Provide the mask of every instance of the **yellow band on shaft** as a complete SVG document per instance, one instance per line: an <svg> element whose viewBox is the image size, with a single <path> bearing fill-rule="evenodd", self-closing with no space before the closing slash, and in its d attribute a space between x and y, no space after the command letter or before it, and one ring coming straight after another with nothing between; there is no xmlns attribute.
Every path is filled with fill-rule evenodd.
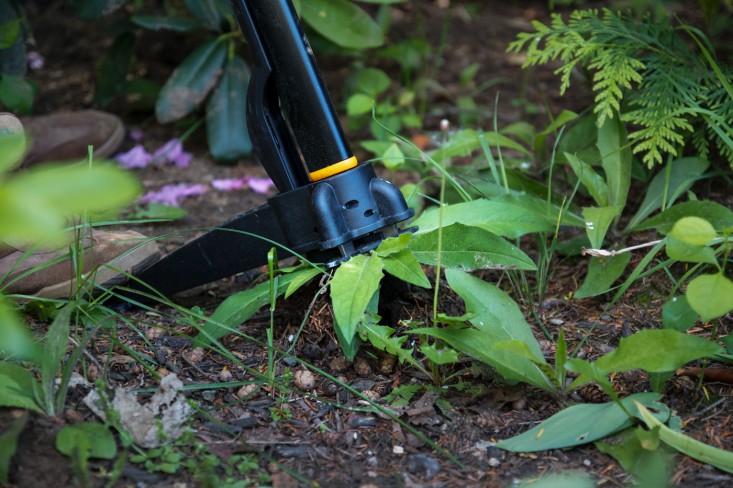
<svg viewBox="0 0 733 488"><path fill-rule="evenodd" d="M309 175L312 181L318 181L343 172L355 167L358 163L356 157L353 156L347 159L310 173Z"/></svg>

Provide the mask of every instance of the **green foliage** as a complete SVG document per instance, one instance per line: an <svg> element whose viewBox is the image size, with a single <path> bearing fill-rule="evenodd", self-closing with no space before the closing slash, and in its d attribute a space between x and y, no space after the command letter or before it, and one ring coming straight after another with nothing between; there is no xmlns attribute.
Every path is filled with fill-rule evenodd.
<svg viewBox="0 0 733 488"><path fill-rule="evenodd" d="M517 436L499 442L496 446L510 451L521 452L532 452L552 449L573 447L589 443L609 436L633 426L633 420L627 412L633 409L636 402L654 408L660 418L665 423L670 415L670 410L660 402L660 395L653 393L638 393L623 399L620 403L612 402L597 404L581 404L568 407L562 410L531 429Z"/></svg>
<svg viewBox="0 0 733 488"><path fill-rule="evenodd" d="M115 438L106 425L96 423L81 423L66 426L59 431L56 438L56 450L72 459L71 465L76 475L85 486L90 486L89 465L89 460L93 458L111 460L117 455L117 447Z"/></svg>
<svg viewBox="0 0 733 488"><path fill-rule="evenodd" d="M733 473L733 453L703 443L672 429L665 425L643 405L637 402L635 404L638 410L640 416L648 429L658 429L659 439L663 442L676 450L701 462L709 464L729 473Z"/></svg>
<svg viewBox="0 0 733 488"><path fill-rule="evenodd" d="M561 93L569 89L572 73L577 68L585 68L592 72L593 90L596 94L594 111L601 129L606 121L620 114L620 121L639 127L628 135L634 146L632 152L642 154L643 161L650 167L663 162L666 155L677 157L690 140L703 159L709 157L711 141L733 166L733 148L729 128L733 113L733 93L725 86L730 74L728 67L720 67L714 59L708 43L701 33L683 26L705 51L702 56L691 49L683 37L666 22L653 22L649 17L640 22L629 16L606 9L601 12L591 9L573 11L566 23L560 14L553 14L550 26L534 21L535 32L521 33L509 47L510 52L527 51L526 67L558 60L563 64L556 72L561 78Z"/></svg>
<svg viewBox="0 0 733 488"><path fill-rule="evenodd" d="M17 449L18 440L28 420L29 416L28 412L24 412L12 420L10 426L6 428L0 436L0 484L9 485L9 473L11 460Z"/></svg>

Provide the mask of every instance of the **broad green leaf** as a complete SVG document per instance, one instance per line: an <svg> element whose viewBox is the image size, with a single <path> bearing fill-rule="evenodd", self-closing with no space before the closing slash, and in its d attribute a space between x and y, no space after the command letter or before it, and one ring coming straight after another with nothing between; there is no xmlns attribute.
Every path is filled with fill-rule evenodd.
<svg viewBox="0 0 733 488"><path fill-rule="evenodd" d="M233 161L251 153L252 147L246 121L246 96L250 73L246 62L240 56L234 56L228 60L220 80L209 99L206 109L206 117L207 139L212 156L218 160Z"/></svg>
<svg viewBox="0 0 733 488"><path fill-rule="evenodd" d="M444 161L456 156L461 157L469 156L474 151L481 150L481 140L477 132L472 129L462 129L451 135L449 142L431 154L432 159L439 162ZM519 143L512 139L503 135L492 132L487 132L482 135L490 147L500 147L517 151L526 156L530 156L529 151Z"/></svg>
<svg viewBox="0 0 733 488"><path fill-rule="evenodd" d="M355 335L357 325L362 318L369 302L379 287L379 283L383 275L381 258L373 254L371 255L358 255L351 258L337 269L330 284L330 295L333 307L335 324L341 331L344 337L350 338Z"/></svg>
<svg viewBox="0 0 733 488"><path fill-rule="evenodd" d="M384 271L402 280L424 288L430 288L431 284L421 267L419 261L410 249L404 249L396 253L392 253L382 258Z"/></svg>
<svg viewBox="0 0 733 488"><path fill-rule="evenodd" d="M380 161L384 166L393 171L397 170L402 167L405 163L405 156L403 152L397 143L393 143L388 146L385 152L381 155Z"/></svg>
<svg viewBox="0 0 733 488"><path fill-rule="evenodd" d="M626 232L633 231L636 226L655 211L661 208L665 194L665 186L667 199L665 207L669 207L706 171L710 163L705 159L694 157L677 159L670 163L669 176L667 180L667 172L664 168L654 176L646 191L645 197L637 212L629 222L626 228Z"/></svg>
<svg viewBox="0 0 733 488"><path fill-rule="evenodd" d="M719 264L714 251L711 247L700 245L692 245L670 236L665 238L665 246L666 254L672 259L683 262L702 263L707 263L719 267Z"/></svg>
<svg viewBox="0 0 733 488"><path fill-rule="evenodd" d="M666 234L671 230L675 223L684 217L693 216L707 220L717 232L721 232L726 229L733 227L733 212L723 205L710 201L699 201L695 200L674 205L663 212L645 221L633 230L638 231L652 229L657 229L661 234Z"/></svg>
<svg viewBox="0 0 733 488"><path fill-rule="evenodd" d="M212 29L217 31L221 31L225 18L233 15L229 2L218 0L185 0L186 5L191 12L198 20Z"/></svg>
<svg viewBox="0 0 733 488"><path fill-rule="evenodd" d="M599 370L605 373L629 371L638 369L657 373L672 371L694 360L713 356L714 354L723 352L721 347L713 342L699 337L682 333L675 330L642 330L621 340L617 349L601 357L594 363Z"/></svg>
<svg viewBox="0 0 733 488"><path fill-rule="evenodd" d="M395 329L390 327L376 324L369 321L363 321L358 324L357 330L362 339L367 341L376 348L396 357L400 363L406 362L419 368L421 367L412 356L413 349L403 349L403 344L409 337L405 335L394 336Z"/></svg>
<svg viewBox="0 0 733 488"><path fill-rule="evenodd" d="M608 374L599 370L596 364L579 358L571 358L565 362L565 370L579 374L567 389L572 390L590 382L596 382L603 390L607 394L615 401L618 400L618 396L608 378Z"/></svg>
<svg viewBox="0 0 733 488"><path fill-rule="evenodd" d="M10 170L20 163L25 152L26 144L25 134L10 134L0 132L0 180L4 179L3 173Z"/></svg>
<svg viewBox="0 0 733 488"><path fill-rule="evenodd" d="M538 361L545 361L540 347L516 302L508 295L497 287L485 281L463 272L449 269L445 273L446 279L453 290L464 300L468 314L472 316L470 321L486 338L486 343L505 341L514 339L524 342Z"/></svg>
<svg viewBox="0 0 733 488"><path fill-rule="evenodd" d="M582 214L585 220L586 231L593 248L601 248L607 231L612 222L619 214L622 208L617 206L610 206L608 207L594 207L584 208Z"/></svg>
<svg viewBox="0 0 733 488"><path fill-rule="evenodd" d="M5 407L10 407L21 408L41 413L43 412L35 400L34 393L36 381L30 371L18 365L11 363L0 363L0 406Z"/></svg>
<svg viewBox="0 0 733 488"><path fill-rule="evenodd" d="M632 153L625 126L617 117L607 120L598 130L597 147L599 151L608 186L608 206L623 208L625 207L631 181L631 171Z"/></svg>
<svg viewBox="0 0 733 488"><path fill-rule="evenodd" d="M28 329L19 316L12 308L8 301L0 294L0 358L9 358L27 360L35 360L39 358L41 351L33 339Z"/></svg>
<svg viewBox="0 0 733 488"><path fill-rule="evenodd" d="M40 359L41 379L41 383L44 397L38 401L44 404L47 414L51 415L54 411L54 393L56 388L55 381L58 374L61 368L62 362L67 352L67 344L69 339L71 315L75 308L75 304L71 302L60 309L49 328L43 348L43 354Z"/></svg>
<svg viewBox="0 0 733 488"><path fill-rule="evenodd" d="M96 106L105 107L121 89L124 85L128 73L131 65L135 47L135 37L133 33L129 32L125 32L117 37L112 44L107 50L98 66L97 73L97 82L94 95L94 102Z"/></svg>
<svg viewBox="0 0 733 488"><path fill-rule="evenodd" d="M26 424L29 417L29 412L23 412L11 420L9 426L5 425L4 430L0 435L0 483L9 487L9 473L11 466L11 461L16 451L18 440Z"/></svg>
<svg viewBox="0 0 733 488"><path fill-rule="evenodd" d="M459 358L458 353L454 349L447 347L442 347L438 348L435 344L422 344L420 347L420 352L429 360L434 364L440 365L447 364L452 364L458 362Z"/></svg>
<svg viewBox="0 0 733 488"><path fill-rule="evenodd" d="M684 332L697 322L697 314L690 305L685 295L680 295L674 297L665 303L662 309L662 320L665 328Z"/></svg>
<svg viewBox="0 0 733 488"><path fill-rule="evenodd" d="M4 105L6 110L9 110L17 114L26 114L30 113L33 102L33 90L30 83L20 76L9 74L4 74L0 73L0 104Z"/></svg>
<svg viewBox="0 0 733 488"><path fill-rule="evenodd" d="M546 473L539 476L533 476L517 481L513 480L511 484L517 483L518 488L594 488L597 486L595 480L590 474L569 472L565 473Z"/></svg>
<svg viewBox="0 0 733 488"><path fill-rule="evenodd" d="M391 83L390 77L382 70L374 68L363 68L355 75L355 86L357 90L371 97L372 100L376 98L387 90ZM371 110L371 103L370 105L370 112Z"/></svg>
<svg viewBox="0 0 733 488"><path fill-rule="evenodd" d="M597 205L603 207L608 206L609 194L608 185L602 176L595 172L592 166L584 162L574 155L565 152L565 157L576 175L581 182L588 190Z"/></svg>
<svg viewBox="0 0 733 488"><path fill-rule="evenodd" d="M583 404L567 407L533 428L517 436L499 442L496 447L515 452L531 452L572 447L589 443L621 431L633 425L633 420L615 401L601 404ZM635 401L651 407L660 412L658 415L666 420L669 416L669 409L659 402L660 395L653 393L636 393L620 401L627 410L633 410Z"/></svg>
<svg viewBox="0 0 733 488"><path fill-rule="evenodd" d="M383 32L379 25L362 9L348 0L301 0L301 15L304 21L310 25L313 29L327 39L340 46L348 48L365 49L381 46L384 42Z"/></svg>
<svg viewBox="0 0 733 488"><path fill-rule="evenodd" d="M59 432L56 438L56 447L58 451L67 456L72 457L80 447L88 446L87 457L102 459L114 459L117 454L117 448L114 436L105 424L87 422L64 426Z"/></svg>
<svg viewBox="0 0 733 488"><path fill-rule="evenodd" d="M414 236L409 245L410 249L421 263L435 265L440 261L441 266L448 268L454 268L464 270L489 269L512 269L535 270L536 267L531 259L519 249L502 238L481 228L468 226L459 223L455 223L443 228ZM441 249L438 249L438 241L442 232Z"/></svg>
<svg viewBox="0 0 733 488"><path fill-rule="evenodd" d="M166 16L138 15L131 16L129 20L134 24L143 28L154 31L163 30L168 30L180 32L187 32L202 28L202 23L196 19L176 17Z"/></svg>
<svg viewBox="0 0 733 488"><path fill-rule="evenodd" d="M161 90L156 105L156 116L159 123L167 123L177 120L189 114L199 106L217 83L221 74L227 51L228 44L218 39L213 39L204 43L188 56L183 61L174 71Z"/></svg>
<svg viewBox="0 0 733 488"><path fill-rule="evenodd" d="M721 273L697 276L687 284L686 295L688 302L693 309L699 314L702 321L707 321L724 315L733 309L733 281L727 278Z"/></svg>
<svg viewBox="0 0 733 488"><path fill-rule="evenodd" d="M67 219L74 214L79 214L84 211L93 212L108 211L126 204L139 194L139 184L131 173L113 164L95 162L91 170L84 164L44 165L20 173L0 187L0 235L13 236L22 236L25 240L39 241L58 236L58 232L66 226Z"/></svg>
<svg viewBox="0 0 733 488"><path fill-rule="evenodd" d="M609 443L601 441L595 443L596 448L601 452L608 454L616 460L624 471L634 476L637 486L669 486L668 480L669 476L669 465L672 453L671 449L657 446L652 449L645 448L642 439L649 437L659 440L659 429L647 431L642 428L638 427L633 429L629 429L619 435L620 441Z"/></svg>
<svg viewBox="0 0 733 488"><path fill-rule="evenodd" d="M527 233L540 232L553 232L557 224L558 216L551 207L532 199L510 196L493 199L479 199L467 202L442 207L442 223L444 227L458 222L467 226L479 227L495 234L510 238L518 238ZM439 208L434 208L424 212L413 224L419 227L417 235L433 231L439 227Z"/></svg>
<svg viewBox="0 0 733 488"><path fill-rule="evenodd" d="M408 1L409 0L358 0L363 3L384 4L395 4L404 3Z"/></svg>
<svg viewBox="0 0 733 488"><path fill-rule="evenodd" d="M12 19L0 24L0 49L6 49L15 44L19 36L21 27L21 19Z"/></svg>
<svg viewBox="0 0 733 488"><path fill-rule="evenodd" d="M298 273L289 283L284 295L284 298L287 299L301 287L314 278L319 275L323 273L319 268L314 267L310 267Z"/></svg>
<svg viewBox="0 0 733 488"><path fill-rule="evenodd" d="M139 208L134 211L133 218L140 219L165 220L170 221L182 219L184 217L188 214L187 210L179 207L175 207L167 205L152 203L143 208Z"/></svg>
<svg viewBox="0 0 733 488"><path fill-rule="evenodd" d="M574 298L580 299L599 295L608 292L616 280L622 275L628 264L631 258L631 253L622 253L614 256L604 257L591 257L588 266L588 271L583 283L574 294Z"/></svg>
<svg viewBox="0 0 733 488"><path fill-rule="evenodd" d="M524 382L548 391L556 391L555 385L544 373L535 360L530 360L523 354L518 354L510 348L497 348L493 346L511 341L495 341L492 334L485 329L481 330L470 328L422 328L413 330L412 333L426 335L439 339L445 342L458 352L467 355L492 367L506 380L510 382Z"/></svg>
<svg viewBox="0 0 733 488"><path fill-rule="evenodd" d="M371 112L374 106L374 98L368 95L361 93L356 93L348 98L346 105L347 115L352 116L364 115Z"/></svg>
<svg viewBox="0 0 733 488"><path fill-rule="evenodd" d="M205 346L225 335L234 332L238 326L247 320L262 307L268 304L270 299L270 282L264 282L248 290L243 291L230 296L219 305L206 322L196 339L197 346ZM291 282L302 279L303 275L312 275L312 268L306 268L279 276L278 283L277 296L282 295L288 288Z"/></svg>
<svg viewBox="0 0 733 488"><path fill-rule="evenodd" d="M677 239L686 244L694 246L705 246L718 236L718 234L713 226L707 220L694 216L690 216L682 218L675 223L668 235Z"/></svg>
<svg viewBox="0 0 733 488"><path fill-rule="evenodd" d="M380 257L384 258L390 255L398 253L408 248L408 245L412 237L412 233L403 233L396 237L391 237L383 240L374 252Z"/></svg>
<svg viewBox="0 0 733 488"><path fill-rule="evenodd" d="M635 402L641 418L649 429L659 429L659 436L661 441L680 452L703 463L711 465L729 473L733 473L733 452L720 449L703 443L685 435L668 427L647 409L645 405L639 402Z"/></svg>

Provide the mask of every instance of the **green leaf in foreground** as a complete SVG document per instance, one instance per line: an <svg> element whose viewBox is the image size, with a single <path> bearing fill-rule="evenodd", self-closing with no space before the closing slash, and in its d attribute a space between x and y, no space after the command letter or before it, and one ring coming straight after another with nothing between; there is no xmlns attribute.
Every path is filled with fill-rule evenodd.
<svg viewBox="0 0 733 488"><path fill-rule="evenodd" d="M73 456L76 451L87 450L86 454L88 458L109 459L114 459L117 453L117 446L113 435L104 424L88 422L89 423L81 423L67 426L60 430L56 438L56 448L63 454L67 456Z"/></svg>
<svg viewBox="0 0 733 488"><path fill-rule="evenodd" d="M607 373L640 369L649 372L659 373L673 371L693 360L712 356L723 351L721 347L711 341L692 335L685 334L674 330L643 330L621 340L617 349L601 357L594 363L600 371Z"/></svg>
<svg viewBox="0 0 733 488"><path fill-rule="evenodd" d="M250 289L232 295L221 303L206 322L196 339L197 346L205 346L225 335L234 332L238 326L249 318L262 307L270 302L270 282L264 282ZM304 276L315 276L311 267L285 274L279 277L276 293L278 297L291 287L292 282L299 281L302 285Z"/></svg>
<svg viewBox="0 0 733 488"><path fill-rule="evenodd" d="M215 159L225 161L233 161L252 152L252 145L246 124L246 105L247 85L250 78L250 72L246 62L240 56L233 56L226 64L219 83L214 90L207 104L206 111L206 118L207 138L212 155Z"/></svg>
<svg viewBox="0 0 733 488"><path fill-rule="evenodd" d="M329 40L342 47L362 49L377 47L383 44L384 38L381 28L365 11L353 3L346 0L301 0L301 14L304 20L320 34Z"/></svg>
<svg viewBox="0 0 733 488"><path fill-rule="evenodd" d="M10 422L10 426L5 426L4 430L0 435L0 484L5 485L9 485L9 473L11 466L11 461L17 447L18 440L26 424L29 417L29 413L26 410Z"/></svg>
<svg viewBox="0 0 733 488"><path fill-rule="evenodd" d="M517 436L499 442L496 447L515 452L533 452L551 449L572 447L585 444L603 438L627 428L633 425L633 420L616 401L599 404L584 404L571 406L559 412L535 427ZM657 411L657 415L666 421L670 414L669 408L659 402L660 395L653 393L638 393L625 398L621 402L626 409L630 411L634 409L634 402L652 407Z"/></svg>
<svg viewBox="0 0 733 488"><path fill-rule="evenodd" d="M22 367L12 363L0 363L0 407L15 407L38 412L43 412L35 400L33 391L36 389L36 382L31 372Z"/></svg>
<svg viewBox="0 0 733 488"><path fill-rule="evenodd" d="M697 322L697 314L690 306L686 296L680 295L672 298L663 305L662 312L662 320L665 328L684 332Z"/></svg>
<svg viewBox="0 0 733 488"><path fill-rule="evenodd" d="M533 270L537 269L531 259L522 251L502 238L482 228L455 223L446 227L414 236L408 245L419 261L425 264L436 265L440 257L440 263L443 267L465 270L490 269L512 269ZM442 247L438 250L438 238L442 231Z"/></svg>
<svg viewBox="0 0 733 488"><path fill-rule="evenodd" d="M716 231L720 232L728 228L733 227L733 212L723 205L710 201L690 201L677 204L638 225L634 230L638 231L652 229L656 229L663 234L667 234L673 227L675 223L684 217L692 216L704 219L710 223Z"/></svg>
<svg viewBox="0 0 733 488"><path fill-rule="evenodd" d="M425 288L430 288L431 284L422 269L418 260L410 249L404 249L400 252L390 254L382 259L384 271L406 282Z"/></svg>
<svg viewBox="0 0 733 488"><path fill-rule="evenodd" d="M613 284L623 273L631 258L631 253L622 253L614 256L602 257L592 257L589 262L587 274L583 283L575 293L574 298L580 299L599 295L608 292Z"/></svg>
<svg viewBox="0 0 733 488"><path fill-rule="evenodd" d="M707 220L694 216L688 216L682 218L675 223L668 235L677 239L687 244L695 246L704 246L717 237L717 233L715 229Z"/></svg>
<svg viewBox="0 0 733 488"><path fill-rule="evenodd" d="M649 429L659 428L659 436L661 441L680 452L688 456L704 463L709 464L729 473L733 473L733 452L727 451L711 446L705 444L683 434L668 427L647 409L645 405L639 402L634 402L641 418Z"/></svg>
<svg viewBox="0 0 733 488"><path fill-rule="evenodd" d="M179 119L187 115L202 103L208 94L218 81L227 51L227 44L218 39L212 39L199 47L187 57L183 61L174 71L161 90L156 105L156 118L161 123L168 123Z"/></svg>
<svg viewBox="0 0 733 488"><path fill-rule="evenodd" d="M438 213L441 209L434 209L426 211L413 223L419 227L418 235L438 229L441 223L445 227L457 222L467 226L478 227L498 235L510 238L518 238L525 234L536 232L553 232L557 224L558 216L553 207L545 202L527 197L506 196L492 199L479 199L467 202L449 205L442 207L442 223Z"/></svg>
<svg viewBox="0 0 733 488"><path fill-rule="evenodd" d="M383 275L381 258L374 254L369 255L357 255L341 265L336 271L330 285L330 294L334 311L335 327L339 328L342 334L347 340L354 337L357 325L362 318L369 302L379 287L380 281Z"/></svg>
<svg viewBox="0 0 733 488"><path fill-rule="evenodd" d="M686 294L687 299L691 307L699 314L702 321L706 321L724 315L733 309L733 282L721 273L698 276L688 283Z"/></svg>

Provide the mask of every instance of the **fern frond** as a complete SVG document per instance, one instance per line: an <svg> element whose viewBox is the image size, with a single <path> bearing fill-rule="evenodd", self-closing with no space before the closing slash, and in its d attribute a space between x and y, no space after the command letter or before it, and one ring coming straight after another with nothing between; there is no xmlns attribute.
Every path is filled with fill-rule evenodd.
<svg viewBox="0 0 733 488"><path fill-rule="evenodd" d="M519 34L517 40L509 45L508 51L526 51L525 67L559 60L563 64L554 72L561 77L561 95L569 88L573 71L579 66L587 67L592 74L592 88L595 94L595 111L598 127L617 113L633 128L629 137L634 146L633 151L649 166L663 162L666 155L678 156L689 141L705 158L709 155L712 140L719 153L733 166L733 134L730 129L733 119L733 97L725 84L731 74L727 72L721 82L721 69L717 64L712 69L699 54L692 51L668 23L639 22L607 9L601 11L589 9L573 11L566 23L559 14L552 14L550 25L534 22L536 32ZM711 64L711 55L705 52ZM703 34L695 30L697 37Z"/></svg>

